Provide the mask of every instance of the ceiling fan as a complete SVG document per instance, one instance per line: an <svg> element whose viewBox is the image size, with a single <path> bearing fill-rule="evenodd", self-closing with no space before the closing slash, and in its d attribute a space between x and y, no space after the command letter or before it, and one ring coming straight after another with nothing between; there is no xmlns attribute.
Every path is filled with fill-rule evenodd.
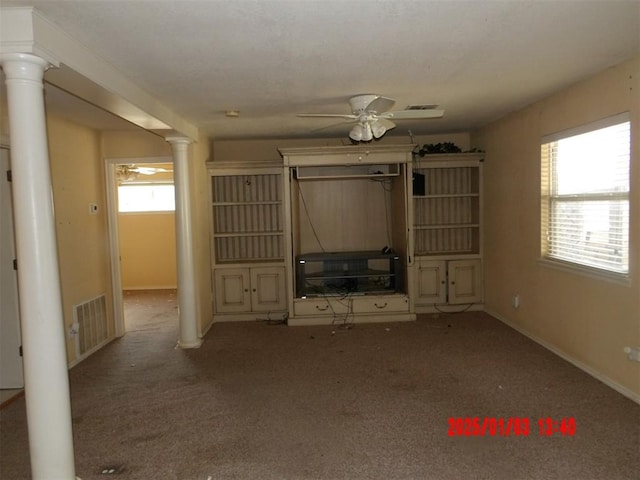
<svg viewBox="0 0 640 480"><path fill-rule="evenodd" d="M121 181L128 181L135 180L140 175L153 175L159 173L170 172L171 170L159 167L145 167L133 164L120 164L116 166L116 177Z"/></svg>
<svg viewBox="0 0 640 480"><path fill-rule="evenodd" d="M394 111L388 111L396 103L393 99L373 94L353 96L349 101L352 113L344 114L298 113L298 117L323 117L342 118L356 123L349 133L351 140L367 142L382 137L389 130L397 126L391 120L440 118L444 115L444 110L436 109L436 105L416 106L411 106L404 110Z"/></svg>

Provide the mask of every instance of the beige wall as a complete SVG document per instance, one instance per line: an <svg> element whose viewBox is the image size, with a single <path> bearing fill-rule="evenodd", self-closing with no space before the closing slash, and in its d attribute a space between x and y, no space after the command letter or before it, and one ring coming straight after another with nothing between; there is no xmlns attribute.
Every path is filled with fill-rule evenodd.
<svg viewBox="0 0 640 480"><path fill-rule="evenodd" d="M141 130L121 131L108 131L102 132L102 153L104 158L150 157L159 156L171 156L172 152L170 144L161 137L146 131Z"/></svg>
<svg viewBox="0 0 640 480"><path fill-rule="evenodd" d="M485 191L485 286L487 310L535 338L628 395L640 400L640 363L628 361L623 351L624 346L640 346L640 141L640 56L633 60L608 70L483 128L472 136L472 145L486 150L484 167ZM632 133L630 284L622 285L575 273L550 268L539 263L540 251L540 145L542 136L590 122L625 111L631 111ZM511 298L519 293L521 304L517 310L511 306Z"/></svg>
<svg viewBox="0 0 640 480"><path fill-rule="evenodd" d="M100 149L100 134L93 130L59 118L49 115L47 121L56 228L65 328L67 332L73 321L73 306L103 294L107 294L107 307L110 320L109 337L114 335L113 315L111 311L112 299L110 276L104 169ZM67 352L69 363L77 360L74 342L67 334ZM97 214L90 214L89 203L96 203L99 208Z"/></svg>
<svg viewBox="0 0 640 480"><path fill-rule="evenodd" d="M205 163L210 159L210 143L205 137L201 137L198 142L194 143L190 149L190 166L192 215L194 248L194 259L196 267L197 283L197 309L200 331L205 332L211 325L213 321L212 300L212 286L210 240L210 212L211 206L209 194L209 178Z"/></svg>
<svg viewBox="0 0 640 480"><path fill-rule="evenodd" d="M352 145L347 135L349 130L345 129L345 136L338 138L281 139L269 140L219 140L214 142L212 146L212 160L217 161L277 161L281 159L278 148ZM450 134L415 136L415 142L419 145L446 142L453 142L463 150L468 150L470 146L470 135L466 133L452 133ZM378 142L373 144L401 145L410 143L410 136L394 136L387 134Z"/></svg>
<svg viewBox="0 0 640 480"><path fill-rule="evenodd" d="M177 287L176 266L175 217L174 212L158 212L156 213L127 213L118 215L119 243L120 247L122 288L126 290L153 289L168 289Z"/></svg>

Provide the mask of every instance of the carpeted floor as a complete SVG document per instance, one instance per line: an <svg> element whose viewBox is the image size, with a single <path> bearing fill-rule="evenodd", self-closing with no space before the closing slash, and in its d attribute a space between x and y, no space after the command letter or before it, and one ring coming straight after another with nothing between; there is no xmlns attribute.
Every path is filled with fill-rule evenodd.
<svg viewBox="0 0 640 480"><path fill-rule="evenodd" d="M174 292L144 292L126 297L129 332L70 371L77 473L83 480L108 478L204 480L225 479L552 479L640 479L640 406L614 391L486 314L469 313L420 318L416 323L358 325L353 327L291 327L261 323L231 323L214 325L200 350L176 350L177 314ZM29 479L24 399L19 399L0 412L0 479ZM484 435L450 435L450 418L473 418L488 419ZM539 418L573 418L564 434L540 435ZM514 435L517 422L521 435ZM505 419L502 430L498 419Z"/></svg>

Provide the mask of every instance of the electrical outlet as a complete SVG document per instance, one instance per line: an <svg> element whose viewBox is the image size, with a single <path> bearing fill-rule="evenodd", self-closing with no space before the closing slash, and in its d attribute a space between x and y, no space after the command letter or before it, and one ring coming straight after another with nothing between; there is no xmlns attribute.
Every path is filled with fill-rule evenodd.
<svg viewBox="0 0 640 480"><path fill-rule="evenodd" d="M80 323L76 322L72 324L69 329L69 337L73 338L74 337L78 334L79 330L79 324Z"/></svg>
<svg viewBox="0 0 640 480"><path fill-rule="evenodd" d="M626 347L625 346L624 351L627 355L627 359L631 361L636 361L640 362L640 347Z"/></svg>
<svg viewBox="0 0 640 480"><path fill-rule="evenodd" d="M518 309L520 305L520 296L519 294L515 294L512 298L512 304L513 308Z"/></svg>

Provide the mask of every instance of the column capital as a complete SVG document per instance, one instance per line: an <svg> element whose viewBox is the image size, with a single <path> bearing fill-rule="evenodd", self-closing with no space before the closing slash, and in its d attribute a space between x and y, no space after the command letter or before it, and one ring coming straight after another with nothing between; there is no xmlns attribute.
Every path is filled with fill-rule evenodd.
<svg viewBox="0 0 640 480"><path fill-rule="evenodd" d="M31 80L41 82L45 71L52 65L48 61L36 55L25 53L2 53L0 56L0 64L5 74L7 80L17 79L22 80Z"/></svg>
<svg viewBox="0 0 640 480"><path fill-rule="evenodd" d="M165 137L165 141L173 145L176 144L186 144L188 145L194 142L190 138L183 136L168 136L170 137Z"/></svg>

